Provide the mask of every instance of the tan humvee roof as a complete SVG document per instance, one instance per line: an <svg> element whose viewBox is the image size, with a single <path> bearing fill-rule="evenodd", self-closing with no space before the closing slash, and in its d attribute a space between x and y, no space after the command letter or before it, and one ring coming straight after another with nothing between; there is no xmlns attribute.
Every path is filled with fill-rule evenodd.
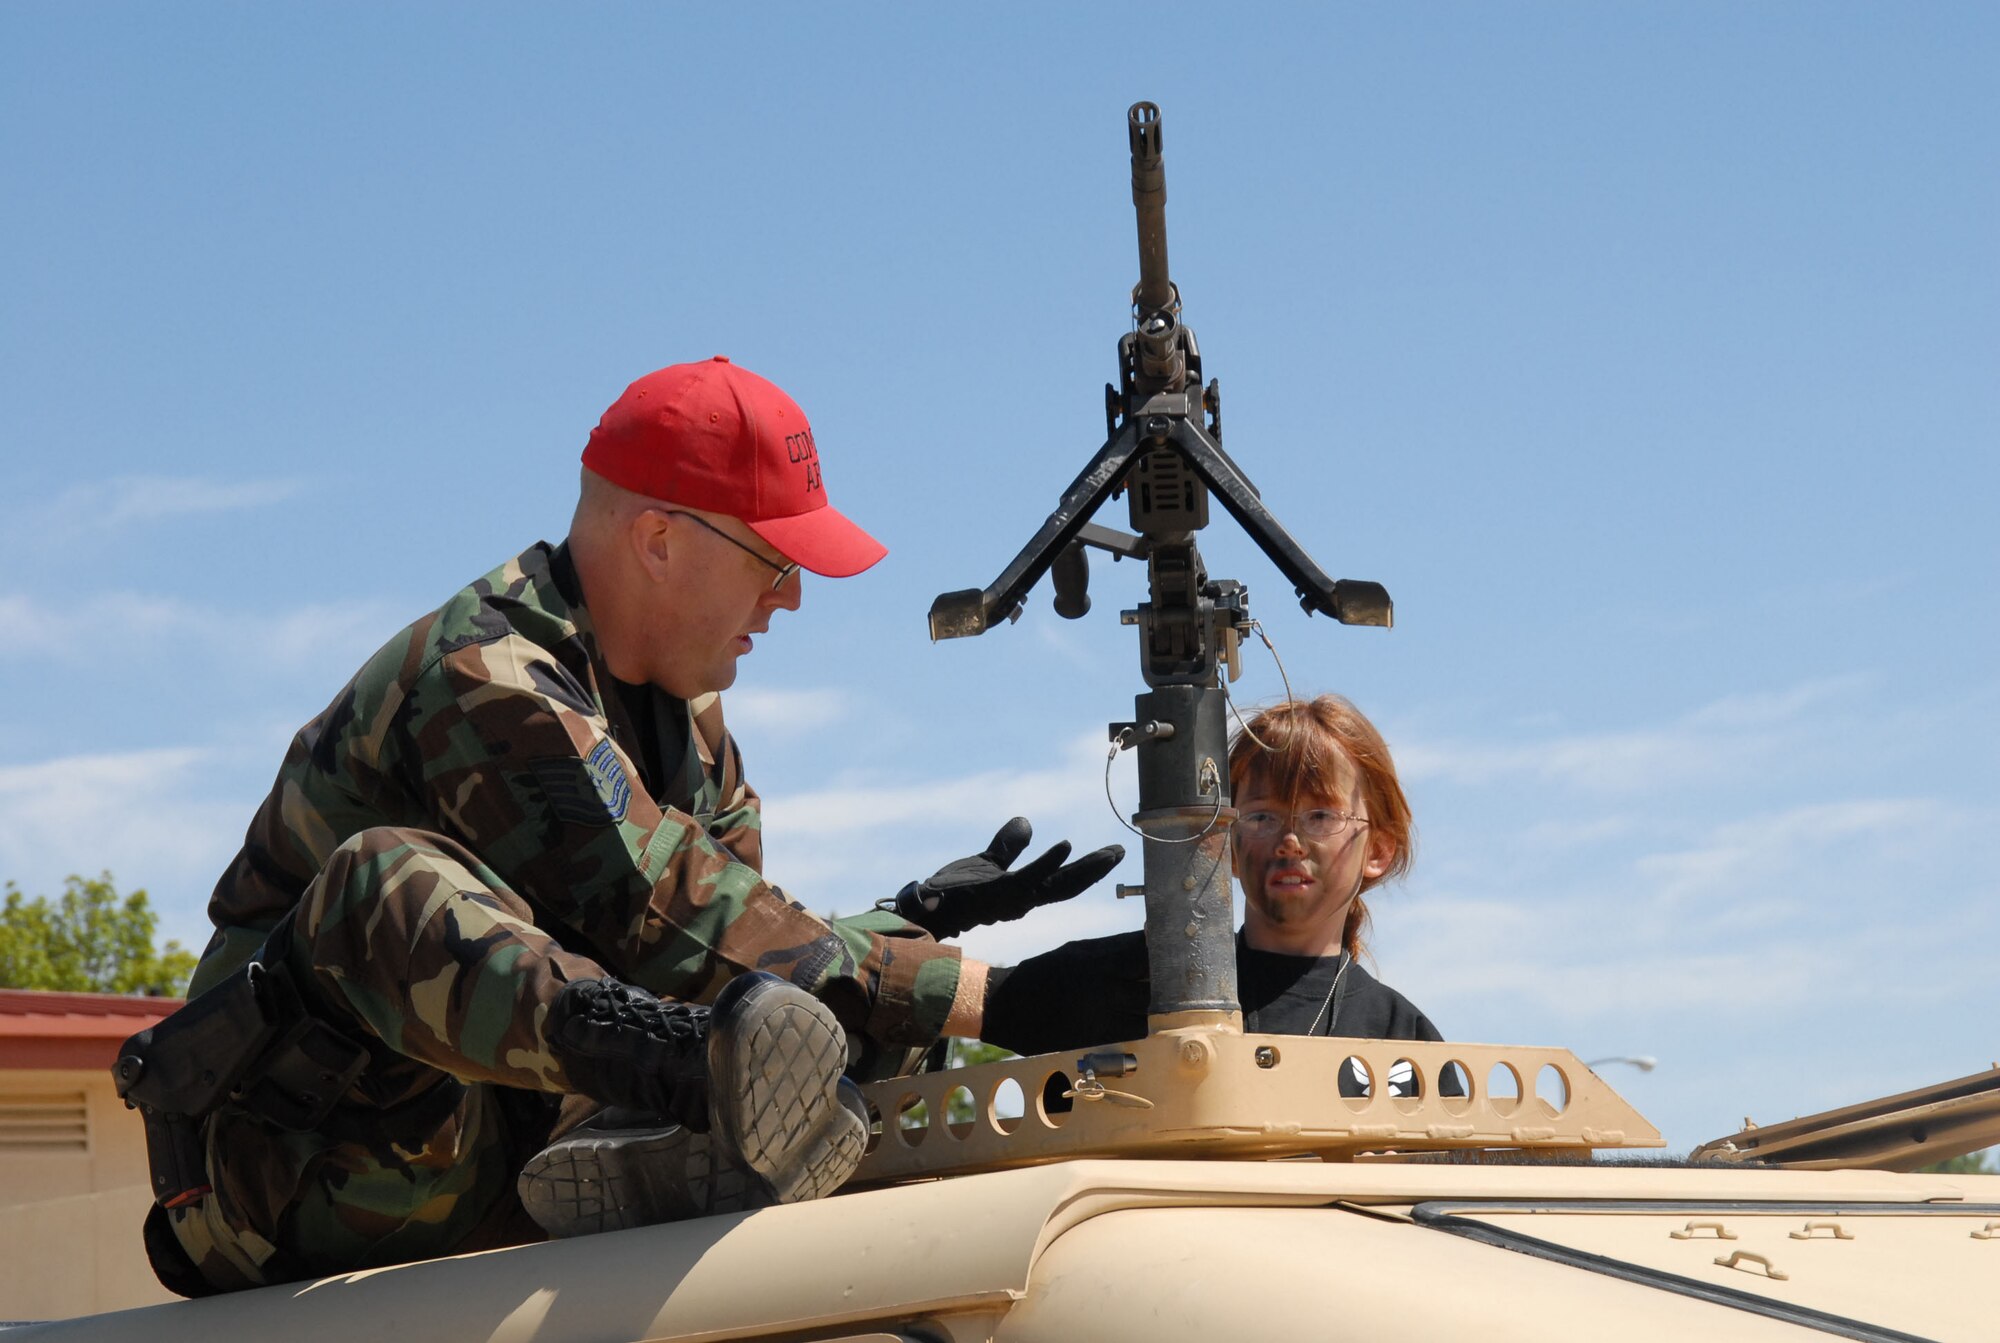
<svg viewBox="0 0 2000 1343"><path fill-rule="evenodd" d="M1860 1337L1990 1338L2000 1311L2000 1177L1901 1176L1869 1171L1801 1172L1750 1169L1131 1160L1066 1162L848 1194L811 1204L466 1256L22 1329L9 1342L198 1343L236 1339L514 1343L622 1343L627 1340L830 1339L926 1336L941 1339L1218 1339L1477 1335L1482 1338L1826 1338L1815 1311L1861 1323Z"/></svg>

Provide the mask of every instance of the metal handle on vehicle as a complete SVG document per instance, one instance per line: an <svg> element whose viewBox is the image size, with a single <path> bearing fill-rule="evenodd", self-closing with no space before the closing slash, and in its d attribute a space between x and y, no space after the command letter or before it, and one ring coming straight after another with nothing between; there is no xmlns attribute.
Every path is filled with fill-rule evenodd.
<svg viewBox="0 0 2000 1343"><path fill-rule="evenodd" d="M1706 1230L1712 1232L1715 1239L1724 1240L1738 1239L1736 1235L1727 1231L1720 1221L1689 1221L1683 1230L1670 1232L1670 1238L1681 1240L1696 1239L1699 1232Z"/></svg>
<svg viewBox="0 0 2000 1343"><path fill-rule="evenodd" d="M1854 1240L1854 1235L1841 1227L1839 1223L1831 1221L1808 1221L1803 1230L1789 1232L1789 1238L1796 1240L1830 1239L1843 1240ZM1831 1234L1826 1237L1816 1236L1816 1231L1825 1230Z"/></svg>
<svg viewBox="0 0 2000 1343"><path fill-rule="evenodd" d="M1768 1279L1781 1281L1788 1280L1788 1275L1776 1269L1768 1258L1754 1252L1738 1250L1725 1257L1718 1257L1713 1261L1716 1265L1726 1268L1737 1268L1747 1264L1760 1265Z"/></svg>

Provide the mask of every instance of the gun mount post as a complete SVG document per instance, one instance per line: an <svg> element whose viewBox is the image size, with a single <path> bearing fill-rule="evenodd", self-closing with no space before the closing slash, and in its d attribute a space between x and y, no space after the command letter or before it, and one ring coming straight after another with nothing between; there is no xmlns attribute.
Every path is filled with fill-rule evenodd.
<svg viewBox="0 0 2000 1343"><path fill-rule="evenodd" d="M1150 980L1149 1020L1152 1030L1195 1024L1225 1024L1240 1029L1232 890L1231 830L1236 814L1228 798L1226 700L1218 685L1165 685L1135 698L1138 721L1172 726L1145 736L1138 748L1140 810L1132 819L1145 838L1142 849Z"/></svg>
<svg viewBox="0 0 2000 1343"><path fill-rule="evenodd" d="M1138 230L1140 277L1132 292L1133 329L1119 340L1120 383L1107 388L1107 439L1030 541L989 587L942 594L929 612L932 639L972 636L1019 615L1031 587L1053 567L1059 614L1076 619L1089 609L1086 545L1147 562L1149 599L1123 617L1140 630L1142 675L1149 690L1136 698L1134 723L1112 725L1113 740L1139 748L1139 809L1131 820L1142 836L1151 986L1150 1031L1202 1026L1240 1032L1235 962L1226 699L1218 673L1250 625L1247 590L1233 580L1209 578L1195 538L1208 523L1211 490L1294 587L1304 608L1348 624L1389 625L1393 608L1379 583L1329 579L1263 504L1254 486L1223 450L1219 385L1202 386L1200 352L1192 331L1180 322L1181 299L1168 271L1160 110L1144 101L1128 109L1132 191ZM1127 493L1131 536L1091 524L1096 509L1122 492Z"/></svg>

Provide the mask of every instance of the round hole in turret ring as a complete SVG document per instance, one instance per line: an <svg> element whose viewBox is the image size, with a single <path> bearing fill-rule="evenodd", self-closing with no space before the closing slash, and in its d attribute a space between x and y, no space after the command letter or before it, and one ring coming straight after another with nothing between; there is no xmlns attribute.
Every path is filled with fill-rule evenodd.
<svg viewBox="0 0 2000 1343"><path fill-rule="evenodd" d="M1447 1062L1439 1071L1437 1090L1437 1101L1446 1113L1456 1116L1467 1114L1471 1107L1473 1096L1472 1078L1470 1071L1462 1061L1454 1059Z"/></svg>
<svg viewBox="0 0 2000 1343"><path fill-rule="evenodd" d="M909 1147L919 1147L927 1134L930 1122L930 1115L922 1097L914 1093L905 1093L899 1100L897 1106L897 1132L902 1142Z"/></svg>
<svg viewBox="0 0 2000 1343"><path fill-rule="evenodd" d="M1050 1128L1059 1128L1066 1122L1073 1107L1073 1099L1065 1094L1072 1089L1072 1081L1066 1073L1058 1070L1050 1073L1044 1080L1037 1102L1037 1111L1043 1123Z"/></svg>
<svg viewBox="0 0 2000 1343"><path fill-rule="evenodd" d="M950 1137L961 1141L970 1134L974 1126L976 1115L975 1103L971 1091L962 1084L952 1088L944 1098L945 1129Z"/></svg>
<svg viewBox="0 0 2000 1343"><path fill-rule="evenodd" d="M881 1112L872 1100L864 1100L868 1117L868 1131L864 1154L871 1153L879 1147L883 1132L883 1122Z"/></svg>
<svg viewBox="0 0 2000 1343"><path fill-rule="evenodd" d="M1562 1114L1569 1107L1571 1092L1567 1075L1554 1064L1545 1064L1538 1072L1536 1078L1536 1095L1551 1117Z"/></svg>
<svg viewBox="0 0 2000 1343"><path fill-rule="evenodd" d="M1336 1073L1336 1090L1354 1112L1364 1110L1373 1103L1373 1073L1368 1063L1358 1055L1350 1055L1341 1060Z"/></svg>
<svg viewBox="0 0 2000 1343"><path fill-rule="evenodd" d="M1494 1064L1489 1071L1485 1087L1489 1107L1495 1115L1503 1118L1512 1116L1519 1107L1522 1095L1522 1082L1519 1074L1511 1064L1503 1061Z"/></svg>
<svg viewBox="0 0 2000 1343"><path fill-rule="evenodd" d="M1003 1135L1011 1135L1018 1129L1025 1114L1025 1098L1019 1081L1011 1076L1002 1080L996 1088L986 1108L986 1117L993 1130Z"/></svg>
<svg viewBox="0 0 2000 1343"><path fill-rule="evenodd" d="M1419 1109L1426 1091L1424 1074L1412 1060L1400 1057L1391 1063L1386 1075L1386 1090L1395 1101L1397 1110L1407 1113Z"/></svg>

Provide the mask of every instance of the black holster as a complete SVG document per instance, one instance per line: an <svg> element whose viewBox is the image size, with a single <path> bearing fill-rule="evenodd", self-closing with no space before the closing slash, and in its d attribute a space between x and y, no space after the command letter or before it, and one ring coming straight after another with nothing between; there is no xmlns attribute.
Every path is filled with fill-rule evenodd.
<svg viewBox="0 0 2000 1343"><path fill-rule="evenodd" d="M266 942L259 956L149 1029L134 1034L121 1047L113 1071L117 1092L144 1119L153 1192L161 1206L172 1209L211 1191L204 1153L203 1119L231 1102L282 1128L299 1132L317 1128L366 1067L369 1056L362 1047L311 1015L281 955L289 935L289 919Z"/></svg>

